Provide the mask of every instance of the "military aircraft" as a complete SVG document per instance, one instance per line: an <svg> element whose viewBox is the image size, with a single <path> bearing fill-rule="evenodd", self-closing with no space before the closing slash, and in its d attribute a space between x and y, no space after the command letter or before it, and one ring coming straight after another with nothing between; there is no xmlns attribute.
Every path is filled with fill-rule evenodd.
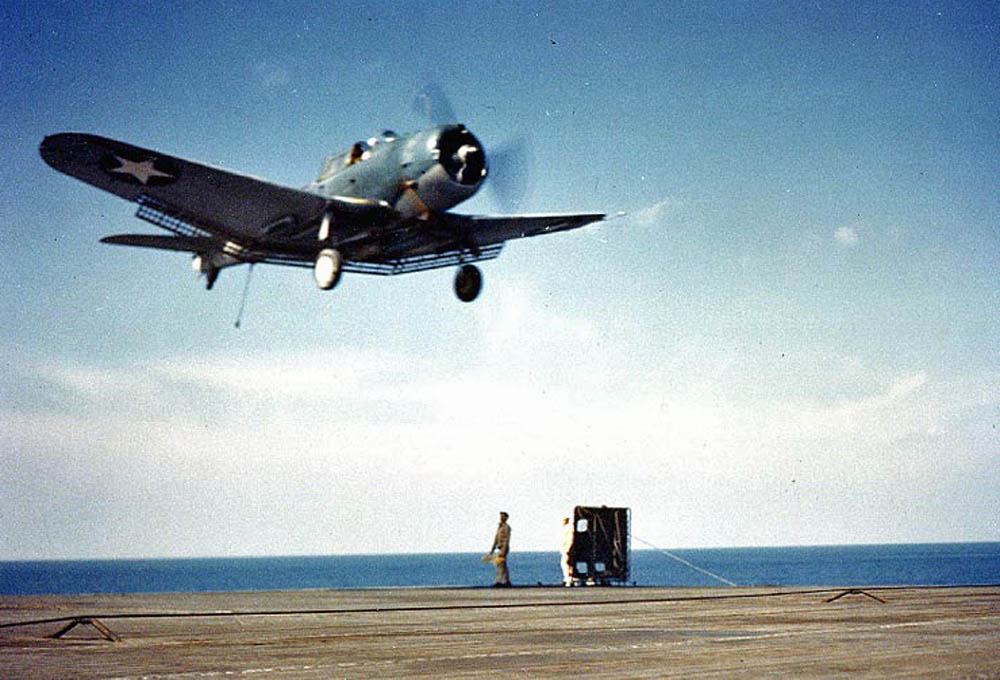
<svg viewBox="0 0 1000 680"><path fill-rule="evenodd" d="M449 210L476 193L488 175L487 160L482 143L463 125L447 124L400 136L387 130L325 160L317 179L300 190L90 134L63 133L45 137L40 146L41 157L56 170L138 204L136 216L172 234L122 234L101 238L104 243L193 253L193 267L206 277L207 288L211 289L221 269L235 265L263 263L312 268L319 289L333 289L344 272L391 275L456 265L455 292L461 301L472 302L482 288L482 273L473 263L496 258L507 240L577 228L604 218L603 214L483 216L455 214Z"/></svg>

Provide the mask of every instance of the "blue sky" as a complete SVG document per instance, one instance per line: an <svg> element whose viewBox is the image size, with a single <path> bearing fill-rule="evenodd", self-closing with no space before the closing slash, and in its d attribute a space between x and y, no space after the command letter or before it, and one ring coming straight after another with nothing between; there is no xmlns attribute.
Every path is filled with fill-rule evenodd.
<svg viewBox="0 0 1000 680"><path fill-rule="evenodd" d="M514 549L557 549L561 517L576 504L629 505L636 537L666 547L987 540L1000 537L1000 247L1000 95L1000 11L993 2L833 3L589 3L544 9L533 3L472 4L288 3L257 9L238 3L14 3L4 6L0 191L3 223L0 358L0 559L458 551L487 549L498 509L511 513ZM531 140L530 187L520 211L625 211L628 216L566 234L509 243L499 260L484 264L485 290L472 306L454 299L449 270L386 279L348 275L331 293L317 290L307 269L255 268L242 328L233 328L246 272L227 269L210 293L196 280L184 255L101 246L101 235L153 230L133 217L134 206L52 171L37 155L42 137L60 131L92 132L299 187L314 178L324 157L387 127L406 132L425 126L410 100L427 81L439 84L488 150L520 136ZM498 209L485 190L460 209L484 214Z"/></svg>

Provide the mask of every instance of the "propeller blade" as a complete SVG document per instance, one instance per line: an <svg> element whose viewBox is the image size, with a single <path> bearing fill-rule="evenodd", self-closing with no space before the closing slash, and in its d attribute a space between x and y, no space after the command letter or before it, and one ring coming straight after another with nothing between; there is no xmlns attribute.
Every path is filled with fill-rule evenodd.
<svg viewBox="0 0 1000 680"><path fill-rule="evenodd" d="M486 153L489 172L487 183L499 209L504 212L515 213L526 197L530 183L530 146L527 138L517 137L495 147L487 146ZM420 88L413 101L413 110L427 119L433 126L460 123L448 96L440 85L433 81L428 81Z"/></svg>
<svg viewBox="0 0 1000 680"><path fill-rule="evenodd" d="M508 141L488 151L489 174L487 182L500 209L508 213L516 213L526 197L530 183L530 146L526 138L519 137Z"/></svg>
<svg viewBox="0 0 1000 680"><path fill-rule="evenodd" d="M414 111L424 116L435 126L455 123L459 122L448 97L440 86L432 82L424 85L414 98L413 105Z"/></svg>

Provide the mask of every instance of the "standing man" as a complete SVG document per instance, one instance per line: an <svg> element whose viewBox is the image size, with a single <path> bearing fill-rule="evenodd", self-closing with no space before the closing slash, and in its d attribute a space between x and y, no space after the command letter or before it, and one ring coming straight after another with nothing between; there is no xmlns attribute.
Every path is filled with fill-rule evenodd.
<svg viewBox="0 0 1000 680"><path fill-rule="evenodd" d="M507 564L507 556L509 552L509 548L511 528L507 522L509 515L505 512L500 512L500 520L490 552L484 560L496 553L492 560L496 566L496 579L493 587L509 587L511 586Z"/></svg>

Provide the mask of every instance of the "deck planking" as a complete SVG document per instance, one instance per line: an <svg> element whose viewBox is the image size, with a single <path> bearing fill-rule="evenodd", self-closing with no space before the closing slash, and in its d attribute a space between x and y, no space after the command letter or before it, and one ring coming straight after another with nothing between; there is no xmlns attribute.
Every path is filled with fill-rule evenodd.
<svg viewBox="0 0 1000 680"><path fill-rule="evenodd" d="M470 678L512 675L535 678L608 677L618 678L767 676L1000 677L1000 586L981 587L863 589L886 603L856 592L827 603L844 589L716 588L626 588L400 589L20 597L0 597L0 624L93 615L121 639L110 643L93 625L78 625L59 640L48 637L67 625L65 621L0 628L0 676L12 678L268 678L457 677Z"/></svg>

